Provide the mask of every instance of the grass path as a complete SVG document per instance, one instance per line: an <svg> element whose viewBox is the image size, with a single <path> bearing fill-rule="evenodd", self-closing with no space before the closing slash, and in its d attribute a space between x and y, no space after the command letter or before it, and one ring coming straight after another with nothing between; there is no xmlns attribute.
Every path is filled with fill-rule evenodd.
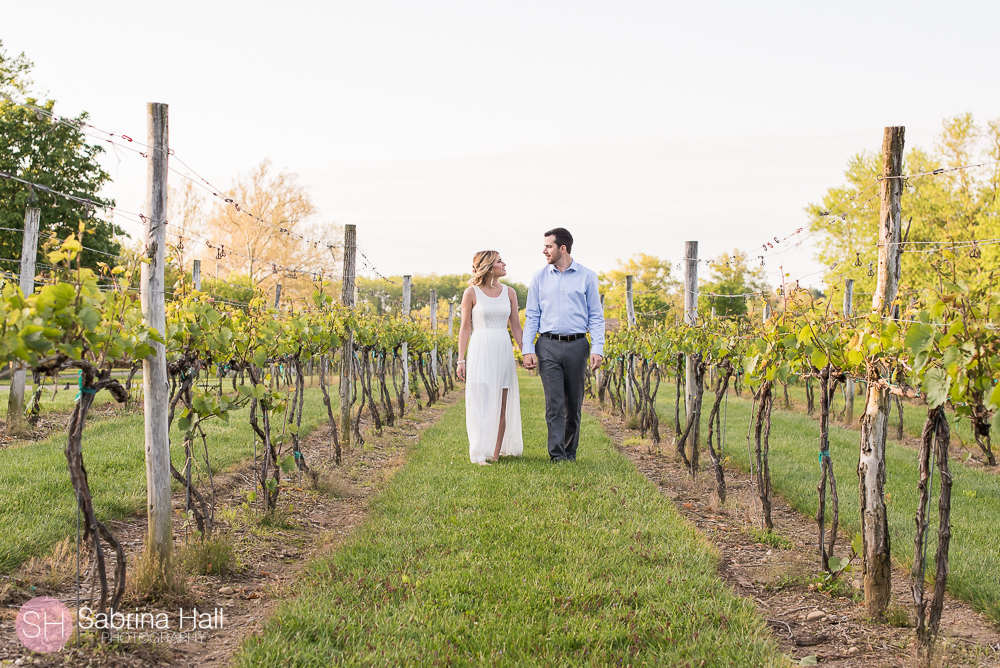
<svg viewBox="0 0 1000 668"><path fill-rule="evenodd" d="M995 622L1000 623L1000 533L995 525L1000 515L1000 479L996 474L952 462L952 536L950 550L948 588L953 595L971 603ZM793 508L807 516L815 516L818 506L817 488L820 474L818 451L819 425L811 416L775 408L772 417L769 457L774 490L788 499ZM892 555L908 570L913 557L918 473L916 451L889 439L886 455L888 512ZM841 527L852 535L860 530L860 517L857 467L859 452L859 432L840 426L832 426L830 432L830 450L839 489ZM749 469L747 438L751 403L745 391L743 400L730 393L724 453L745 470ZM658 399L658 412L664 424L672 428L675 392L673 384L663 384ZM935 469L928 564L928 572L934 573L933 558L937 543L937 495L939 491L939 477ZM707 432L707 418L710 408L709 395L706 391L702 430L703 439ZM864 410L862 398L855 410ZM705 466L710 465L707 455L702 455ZM838 541L843 545L851 539L846 537Z"/></svg>
<svg viewBox="0 0 1000 668"><path fill-rule="evenodd" d="M61 429L42 441L0 451L0 572L10 571L32 556L44 555L56 543L76 531L76 509L64 451L67 434ZM84 433L83 455L99 520L122 519L144 508L146 500L146 482L143 415L136 413L89 421ZM205 422L213 468L217 473L254 457L248 408L231 416L228 423L215 420ZM319 388L306 388L302 427L306 434L327 420L326 411ZM175 429L171 432L172 456L175 463L183 460L181 434ZM337 402L336 393L331 391L331 400Z"/></svg>
<svg viewBox="0 0 1000 668"><path fill-rule="evenodd" d="M342 548L308 565L293 595L268 622L264 636L249 640L235 660L239 666L420 665L655 665L780 665L770 634L750 602L737 598L716 576L716 553L628 460L618 454L596 420L586 415L578 463L550 465L545 447L542 395L539 379L520 376L526 455L487 468L469 464L463 401L457 404L413 446L408 462L372 505L368 520Z"/></svg>

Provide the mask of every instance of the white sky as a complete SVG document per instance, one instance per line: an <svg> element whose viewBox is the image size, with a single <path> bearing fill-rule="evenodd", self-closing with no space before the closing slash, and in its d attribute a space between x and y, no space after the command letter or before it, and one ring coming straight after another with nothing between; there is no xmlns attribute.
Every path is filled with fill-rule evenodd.
<svg viewBox="0 0 1000 668"><path fill-rule="evenodd" d="M600 272L639 250L678 261L685 240L699 240L703 259L737 247L749 251L808 222L802 208L841 181L849 157L863 149L879 149L884 125L906 125L906 146L931 146L943 118L970 110L980 121L1000 117L996 40L1000 2L738 2L438 1L378 2L84 2L57 2L5 4L0 21L0 37L9 53L25 52L36 64L34 80L58 100L57 114L91 113L94 126L144 139L146 101L170 104L170 141L178 156L221 188L265 158L300 175L325 219L357 224L360 246L383 274L467 272L474 251L494 247L507 260L510 279L526 282L541 264L541 233L563 225L576 236L575 259ZM105 162L116 183L106 191L126 210L140 211L146 187L144 160L110 155ZM818 270L807 246L780 256L792 278Z"/></svg>

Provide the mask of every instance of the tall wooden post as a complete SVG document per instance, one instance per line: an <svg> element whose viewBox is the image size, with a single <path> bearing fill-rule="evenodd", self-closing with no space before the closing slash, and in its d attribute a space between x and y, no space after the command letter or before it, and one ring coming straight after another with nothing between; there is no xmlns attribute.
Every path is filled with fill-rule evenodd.
<svg viewBox="0 0 1000 668"><path fill-rule="evenodd" d="M853 424L854 417L855 384L853 379L847 378L845 390L845 398L846 396L844 419L846 424ZM853 295L854 279L846 279L843 309L845 319L850 318L853 314Z"/></svg>
<svg viewBox="0 0 1000 668"><path fill-rule="evenodd" d="M202 288L201 277L201 260L193 260L193 269L192 273L193 285L195 290L200 292Z"/></svg>
<svg viewBox="0 0 1000 668"><path fill-rule="evenodd" d="M634 360L632 356L629 356L626 377L626 415L632 415L635 411L635 401L634 390L631 380L634 374ZM636 327L636 321L634 307L633 288L634 276L626 275L626 311L629 327L633 328Z"/></svg>
<svg viewBox="0 0 1000 668"><path fill-rule="evenodd" d="M354 367L353 342L353 332L349 329L344 338L341 353L341 366L339 387L341 418L341 441L345 448L349 448L351 441L351 425L352 383ZM356 224L345 224L343 276L341 302L346 307L353 309L355 301L356 241Z"/></svg>
<svg viewBox="0 0 1000 668"><path fill-rule="evenodd" d="M684 274L684 320L686 324L693 326L697 324L697 314L698 280L697 276L698 254L698 241L687 241L685 245ZM693 415L695 406L695 360L693 356L686 355L685 412L687 424L697 417ZM692 470L695 466L700 432L700 420L694 423L689 434L692 456Z"/></svg>
<svg viewBox="0 0 1000 668"><path fill-rule="evenodd" d="M280 298L282 289L282 285L278 282L275 286L275 290L274 307L275 309L279 308L280 302ZM353 305L353 299L352 302Z"/></svg>
<svg viewBox="0 0 1000 668"><path fill-rule="evenodd" d="M455 304L453 300L449 302L448 324L447 332L449 337L453 337L453 328L455 312ZM453 352L450 347L447 356L448 373L453 376L454 372L453 361Z"/></svg>
<svg viewBox="0 0 1000 668"><path fill-rule="evenodd" d="M148 529L147 552L155 557L166 581L172 581L171 483L167 411L169 403L167 374L164 344L153 342L154 353L143 360L144 423L146 460ZM144 255L150 262L141 264L140 287L141 310L148 326L165 335L165 260L168 188L168 104L149 103L147 108L148 136L146 215L143 233Z"/></svg>
<svg viewBox="0 0 1000 668"><path fill-rule="evenodd" d="M22 294L26 297L32 293L34 289L35 268L40 222L40 208L27 208L24 221L19 281ZM14 434L21 428L24 406L24 396L26 381L26 368L24 364L19 364L15 369L12 377L9 394L6 429L8 434Z"/></svg>
<svg viewBox="0 0 1000 668"><path fill-rule="evenodd" d="M433 287L430 291L430 315L432 332L437 335L437 311L438 301L437 292ZM437 354L438 352L436 343L431 351L431 374L435 383L438 376Z"/></svg>
<svg viewBox="0 0 1000 668"><path fill-rule="evenodd" d="M885 448L887 437L890 396L888 390L881 388L878 381L884 379L887 371L882 364L877 362L868 366L865 411L861 419L860 452L858 468L863 544L862 572L867 612L873 619L881 619L887 609L891 595L890 537L884 491L886 476ZM883 177L880 182L879 257L877 280L872 302L872 310L885 318L891 314L900 279L901 243L901 206L904 127L885 127L882 147Z"/></svg>
<svg viewBox="0 0 1000 668"><path fill-rule="evenodd" d="M402 309L402 314L405 319L409 319L411 305L412 279L412 275L404 275L403 280ZM403 371L404 393L405 402L408 402L410 398L410 374L408 352L408 344L404 341L402 344L402 359Z"/></svg>

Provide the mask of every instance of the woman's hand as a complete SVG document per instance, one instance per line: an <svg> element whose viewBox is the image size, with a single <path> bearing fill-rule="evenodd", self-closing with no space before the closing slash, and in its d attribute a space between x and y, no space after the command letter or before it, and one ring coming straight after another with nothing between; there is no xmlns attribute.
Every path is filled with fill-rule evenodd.
<svg viewBox="0 0 1000 668"><path fill-rule="evenodd" d="M460 381L465 382L466 376L466 360L460 360L457 364L456 371L456 375Z"/></svg>

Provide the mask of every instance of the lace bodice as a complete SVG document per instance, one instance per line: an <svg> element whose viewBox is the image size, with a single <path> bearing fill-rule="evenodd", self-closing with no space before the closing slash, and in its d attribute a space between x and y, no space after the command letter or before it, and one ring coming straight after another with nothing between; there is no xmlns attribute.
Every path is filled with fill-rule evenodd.
<svg viewBox="0 0 1000 668"><path fill-rule="evenodd" d="M498 297L489 297L479 287L475 285L476 297L476 303L473 308L472 315L473 332L488 330L500 330L506 333L507 325L511 311L511 307L506 285Z"/></svg>

